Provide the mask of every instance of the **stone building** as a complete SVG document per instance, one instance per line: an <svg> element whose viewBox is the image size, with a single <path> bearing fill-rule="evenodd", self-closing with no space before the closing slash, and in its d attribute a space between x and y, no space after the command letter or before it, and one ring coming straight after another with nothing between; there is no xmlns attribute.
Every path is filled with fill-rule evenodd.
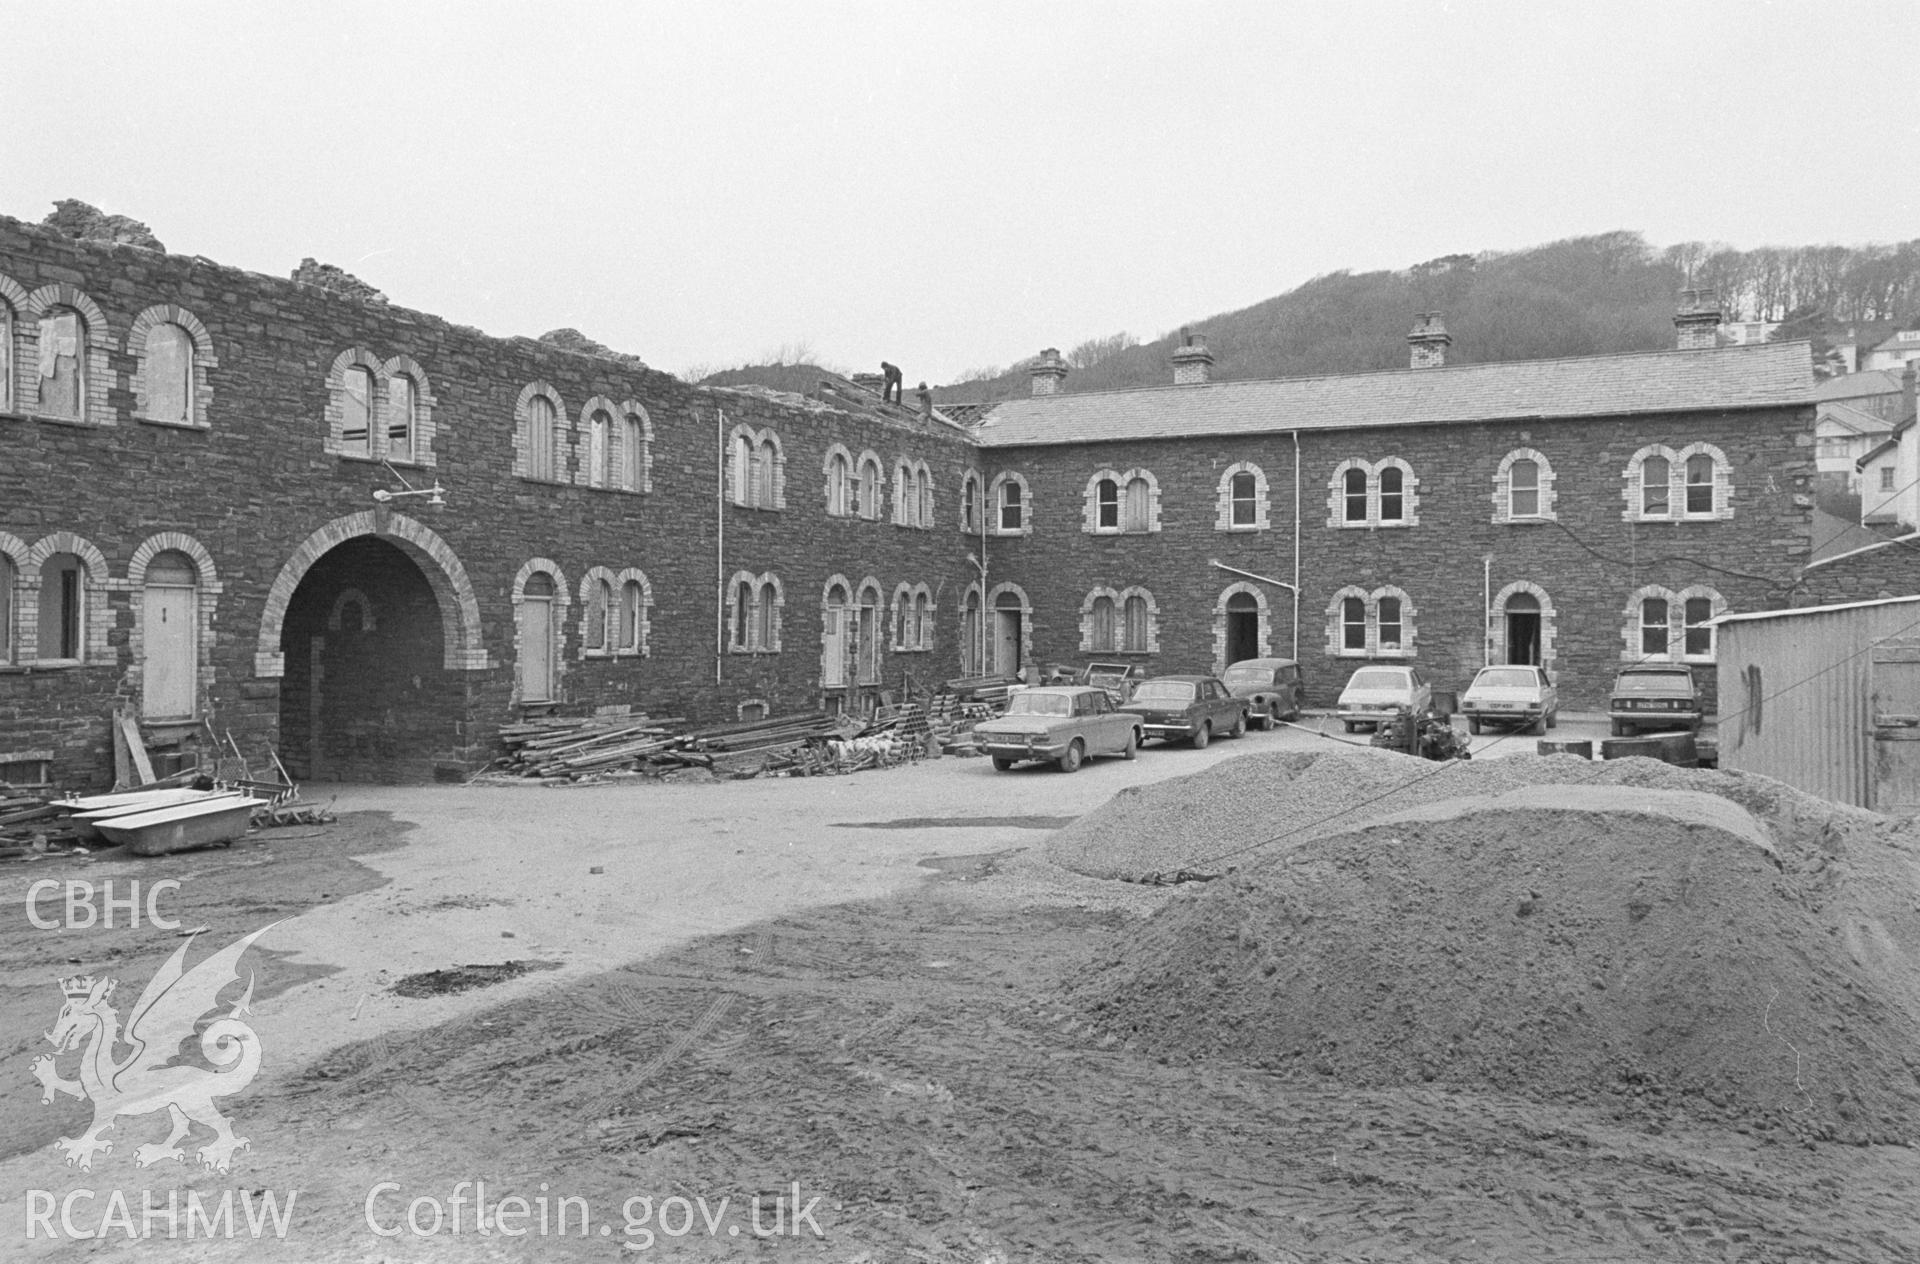
<svg viewBox="0 0 1920 1264"><path fill-rule="evenodd" d="M630 361L472 331L398 306L127 245L83 242L0 217L0 779L46 762L62 785L99 785L111 775L110 717L130 710L156 748L227 732L255 758L271 744L300 777L414 779L468 771L492 755L497 727L526 713L620 705L707 722L798 710L866 709L881 696L963 674L1117 658L1155 672L1208 669L1257 653L1301 657L1322 704L1361 661L1411 659L1456 688L1483 660L1540 659L1560 673L1571 705L1592 704L1619 662L1649 654L1711 661L1711 614L1785 604L1805 552L1813 462L1810 356L1804 343L1447 368L1448 333L1436 314L1421 318L1410 371L1272 382L1213 382L1204 340L1179 349L1165 389L1063 394L1066 364L1052 353L1035 366L1035 394L956 425L917 393L901 408L850 382L805 394L695 387Z"/></svg>

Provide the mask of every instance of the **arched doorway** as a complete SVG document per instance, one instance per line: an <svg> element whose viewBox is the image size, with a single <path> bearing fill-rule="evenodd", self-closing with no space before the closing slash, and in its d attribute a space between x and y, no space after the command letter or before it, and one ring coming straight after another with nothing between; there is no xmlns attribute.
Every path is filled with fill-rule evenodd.
<svg viewBox="0 0 1920 1264"><path fill-rule="evenodd" d="M300 579L286 605L278 642L285 664L280 700L281 758L298 778L389 782L431 779L441 753L457 746L466 705L462 683L445 665L442 611L432 586L410 553L382 537L362 536L342 541L316 559Z"/></svg>
<svg viewBox="0 0 1920 1264"><path fill-rule="evenodd" d="M1249 592L1237 592L1228 597L1225 608L1225 665L1260 656L1259 619L1259 605L1257 599Z"/></svg>
<svg viewBox="0 0 1920 1264"><path fill-rule="evenodd" d="M1506 598L1504 607L1506 659L1509 664L1538 665L1542 663L1542 620L1540 603L1531 593L1516 592Z"/></svg>
<svg viewBox="0 0 1920 1264"><path fill-rule="evenodd" d="M180 550L170 549L157 553L146 566L141 596L144 642L142 672L142 716L149 720L185 718L195 716L198 692L199 626L198 568L193 558Z"/></svg>

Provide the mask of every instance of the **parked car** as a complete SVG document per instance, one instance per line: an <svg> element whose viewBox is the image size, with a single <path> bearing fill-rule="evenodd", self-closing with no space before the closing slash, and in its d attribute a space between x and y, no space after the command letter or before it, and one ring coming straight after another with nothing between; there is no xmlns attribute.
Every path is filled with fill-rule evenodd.
<svg viewBox="0 0 1920 1264"><path fill-rule="evenodd" d="M1140 723L1144 737L1171 741L1188 740L1196 749L1205 747L1216 732L1240 738L1247 727L1248 701L1235 695L1217 678L1199 675L1172 675L1150 678L1135 687L1131 700L1120 709Z"/></svg>
<svg viewBox="0 0 1920 1264"><path fill-rule="evenodd" d="M1630 736L1643 729L1681 729L1698 733L1704 717L1696 681L1691 667L1684 664L1662 663L1642 663L1622 668L1616 676L1608 708L1612 736Z"/></svg>
<svg viewBox="0 0 1920 1264"><path fill-rule="evenodd" d="M1358 668L1353 674L1337 700L1336 712L1348 733L1356 732L1362 724L1374 729L1384 720L1402 711L1423 712L1431 708L1432 687L1418 667L1392 665L1375 665Z"/></svg>
<svg viewBox="0 0 1920 1264"><path fill-rule="evenodd" d="M1304 687L1298 663L1294 660L1281 658L1254 658L1239 661L1228 666L1221 679L1234 695L1248 700L1249 720L1270 731L1279 721L1298 719L1304 700Z"/></svg>
<svg viewBox="0 0 1920 1264"><path fill-rule="evenodd" d="M1481 669L1462 696L1459 709L1467 717L1469 733L1478 735L1486 723L1512 725L1518 733L1534 730L1542 732L1554 728L1557 722L1557 689L1543 668L1529 665L1491 665Z"/></svg>
<svg viewBox="0 0 1920 1264"><path fill-rule="evenodd" d="M1065 772L1074 772L1091 755L1116 755L1132 760L1142 737L1136 717L1116 711L1106 691L1096 687L1070 686L1035 686L1011 696L1005 714L975 725L975 735L998 771L1007 771L1020 761L1053 761Z"/></svg>

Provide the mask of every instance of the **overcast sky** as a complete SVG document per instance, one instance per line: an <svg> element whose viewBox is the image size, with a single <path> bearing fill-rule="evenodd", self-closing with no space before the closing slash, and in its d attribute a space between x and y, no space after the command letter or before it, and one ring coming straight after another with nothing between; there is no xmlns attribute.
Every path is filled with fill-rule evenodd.
<svg viewBox="0 0 1920 1264"><path fill-rule="evenodd" d="M838 369L901 365L910 386L1123 330L1145 337L1268 297L1331 270L1399 268L1447 253L1510 249L1613 228L1639 230L1658 246L1701 237L1741 245L1887 242L1920 235L1920 54L1905 5L1428 0L1422 3L892 3L714 2L76 4L0 0L7 110L0 212L36 222L66 196L145 221L171 250L283 277L306 255L347 268L401 303L506 336L569 326L670 371L734 366L801 343Z"/></svg>

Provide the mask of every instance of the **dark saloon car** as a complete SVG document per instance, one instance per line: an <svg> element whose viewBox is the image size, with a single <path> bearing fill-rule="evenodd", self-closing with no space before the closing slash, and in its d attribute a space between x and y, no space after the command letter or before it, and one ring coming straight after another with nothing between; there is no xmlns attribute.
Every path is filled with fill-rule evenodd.
<svg viewBox="0 0 1920 1264"><path fill-rule="evenodd" d="M1033 687L1012 694L1005 714L975 725L976 740L989 755L997 771L1009 771L1018 761L1055 761L1063 772L1075 772L1089 756L1116 754L1128 759L1133 758L1141 736L1135 717L1116 711L1106 691L1095 686Z"/></svg>
<svg viewBox="0 0 1920 1264"><path fill-rule="evenodd" d="M1195 748L1204 748L1216 732L1239 738L1247 727L1248 700L1234 695L1218 678L1199 675L1174 675L1153 678L1140 683L1122 711L1138 720L1146 737L1172 741L1189 740Z"/></svg>
<svg viewBox="0 0 1920 1264"><path fill-rule="evenodd" d="M1280 721L1297 719L1304 705L1304 687L1299 666L1295 660L1282 658L1254 658L1239 661L1228 666L1221 679L1234 695L1248 700L1249 720L1269 730Z"/></svg>
<svg viewBox="0 0 1920 1264"><path fill-rule="evenodd" d="M1632 736L1643 729L1675 729L1698 732L1704 717L1693 672L1689 665L1668 663L1642 663L1623 668L1617 675L1610 698L1608 710L1612 736Z"/></svg>

